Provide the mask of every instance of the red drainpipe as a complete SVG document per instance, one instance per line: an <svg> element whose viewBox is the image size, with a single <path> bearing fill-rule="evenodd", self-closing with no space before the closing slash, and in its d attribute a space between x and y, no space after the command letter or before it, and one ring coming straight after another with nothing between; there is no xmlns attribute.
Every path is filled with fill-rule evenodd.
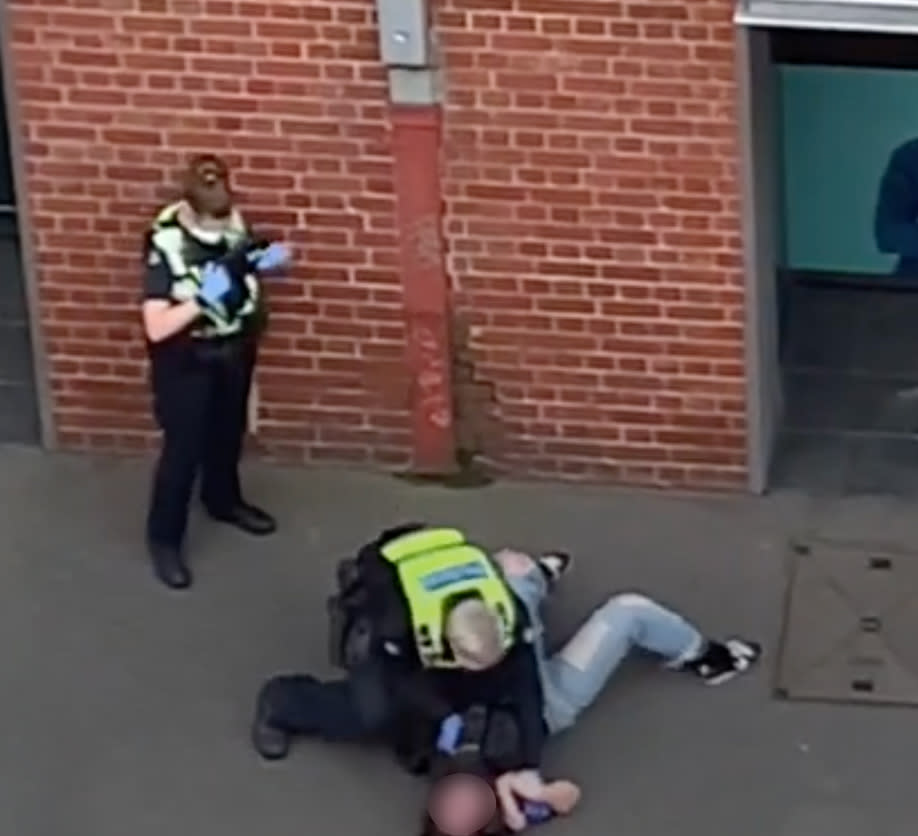
<svg viewBox="0 0 918 836"><path fill-rule="evenodd" d="M413 454L412 472L418 475L448 475L457 471L456 443L452 381L450 329L450 293L443 246L440 162L442 111L439 105L412 105L392 104L390 109L394 158L394 176L396 193L408 366L412 385L411 403Z"/></svg>

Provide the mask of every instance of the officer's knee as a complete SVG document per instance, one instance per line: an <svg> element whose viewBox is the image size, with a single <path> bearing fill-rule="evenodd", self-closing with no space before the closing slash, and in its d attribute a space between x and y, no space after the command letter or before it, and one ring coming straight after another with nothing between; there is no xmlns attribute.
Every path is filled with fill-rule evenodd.
<svg viewBox="0 0 918 836"><path fill-rule="evenodd" d="M260 717L267 722L285 725L285 719L298 713L301 705L308 702L315 688L319 683L315 676L300 674L282 674L273 676L264 682L257 696L257 710Z"/></svg>
<svg viewBox="0 0 918 836"><path fill-rule="evenodd" d="M258 694L258 704L265 710L270 713L281 699L287 690L286 676L273 676L264 682Z"/></svg>

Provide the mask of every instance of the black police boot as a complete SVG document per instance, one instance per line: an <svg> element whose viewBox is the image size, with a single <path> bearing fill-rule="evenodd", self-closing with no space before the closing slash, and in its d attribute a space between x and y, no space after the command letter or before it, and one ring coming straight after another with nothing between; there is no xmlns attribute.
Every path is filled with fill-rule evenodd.
<svg viewBox="0 0 918 836"><path fill-rule="evenodd" d="M207 509L212 519L232 525L252 535L261 536L272 534L277 528L276 522L272 516L256 506L244 502L240 502L228 511L218 513Z"/></svg>
<svg viewBox="0 0 918 836"><path fill-rule="evenodd" d="M191 586L193 577L179 549L171 546L149 542L148 548L152 562L155 576L167 587L177 590L185 589Z"/></svg>
<svg viewBox="0 0 918 836"><path fill-rule="evenodd" d="M290 746L290 737L288 733L271 724L268 698L268 683L261 690L257 699L254 719L251 731L251 738L254 747L261 757L267 760L282 760L288 755Z"/></svg>

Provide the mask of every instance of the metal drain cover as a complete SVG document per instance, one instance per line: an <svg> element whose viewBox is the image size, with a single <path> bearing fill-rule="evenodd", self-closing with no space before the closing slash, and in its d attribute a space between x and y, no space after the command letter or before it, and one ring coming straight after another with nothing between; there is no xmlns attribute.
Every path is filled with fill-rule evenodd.
<svg viewBox="0 0 918 836"><path fill-rule="evenodd" d="M818 540L793 546L793 571L788 597L776 691L787 699L918 705L918 552L901 551L862 543L845 543Z"/></svg>

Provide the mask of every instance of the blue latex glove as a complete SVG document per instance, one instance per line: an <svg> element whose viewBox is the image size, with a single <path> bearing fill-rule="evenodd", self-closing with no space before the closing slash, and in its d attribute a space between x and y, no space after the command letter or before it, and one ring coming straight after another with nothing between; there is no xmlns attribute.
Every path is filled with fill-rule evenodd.
<svg viewBox="0 0 918 836"><path fill-rule="evenodd" d="M436 745L438 751L447 754L454 754L460 742L463 730L463 722L462 717L458 714L451 714L442 721L439 732Z"/></svg>
<svg viewBox="0 0 918 836"><path fill-rule="evenodd" d="M527 823L531 825L543 823L554 817L554 811L546 802L527 800L522 801L522 810L526 818Z"/></svg>
<svg viewBox="0 0 918 836"><path fill-rule="evenodd" d="M282 243L274 242L256 256L253 265L257 271L268 271L281 269L289 265L292 259L291 253L288 247Z"/></svg>
<svg viewBox="0 0 918 836"><path fill-rule="evenodd" d="M200 302L210 309L218 306L231 288L231 278L225 267L214 263L209 263L202 268L200 287L197 295Z"/></svg>

